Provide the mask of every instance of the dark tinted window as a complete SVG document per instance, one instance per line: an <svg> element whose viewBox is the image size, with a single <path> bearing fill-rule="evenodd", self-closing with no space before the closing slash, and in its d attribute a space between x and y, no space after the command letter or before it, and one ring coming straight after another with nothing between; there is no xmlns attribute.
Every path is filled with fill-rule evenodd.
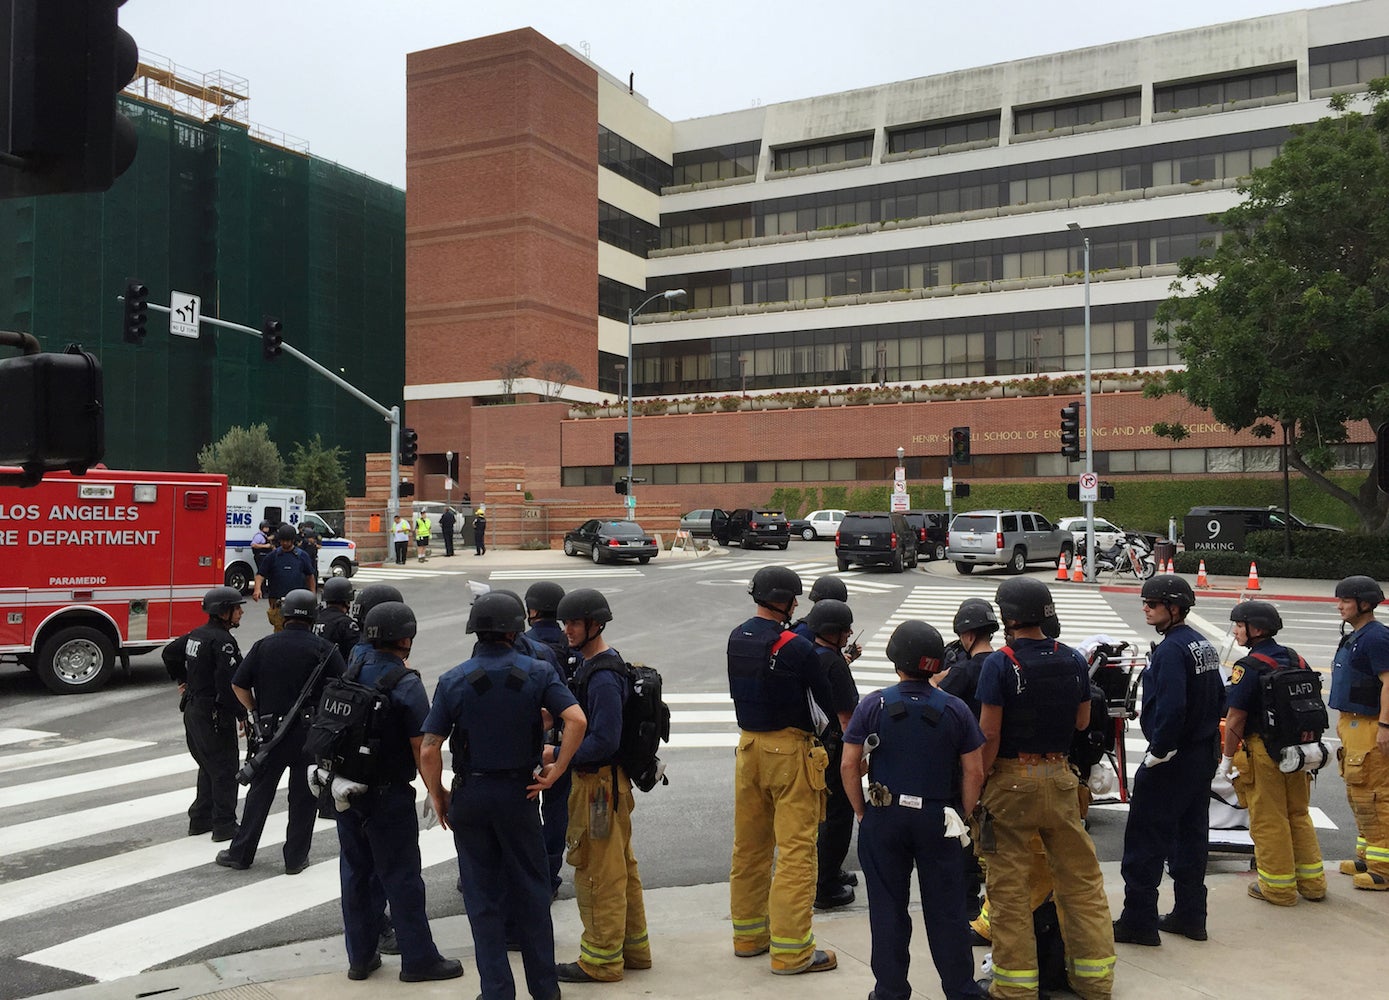
<svg viewBox="0 0 1389 1000"><path fill-rule="evenodd" d="M1019 523L1017 515L1003 515L1001 518L1001 530L1004 532L1015 532L1019 530Z"/></svg>
<svg viewBox="0 0 1389 1000"><path fill-rule="evenodd" d="M644 533L640 525L635 522L610 522L604 529L605 534L616 537L641 537Z"/></svg>
<svg viewBox="0 0 1389 1000"><path fill-rule="evenodd" d="M993 516L978 516L960 515L955 518L951 526L951 530L956 531L981 532L996 532L997 519Z"/></svg>

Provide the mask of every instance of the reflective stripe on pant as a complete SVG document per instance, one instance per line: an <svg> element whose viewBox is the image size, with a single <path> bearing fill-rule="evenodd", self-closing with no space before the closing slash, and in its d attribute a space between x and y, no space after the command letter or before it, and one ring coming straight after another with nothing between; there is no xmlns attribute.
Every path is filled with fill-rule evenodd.
<svg viewBox="0 0 1389 1000"><path fill-rule="evenodd" d="M736 752L734 838L730 878L730 893L735 952L749 953L769 947L775 967L795 968L812 960L815 942L811 924L817 877L816 840L824 803L823 775L818 779L819 790L812 782L809 754L815 743L809 733L794 728L770 732L742 732Z"/></svg>
<svg viewBox="0 0 1389 1000"><path fill-rule="evenodd" d="M631 846L631 814L634 804L631 783L620 768L604 767L593 773L574 772L570 796L567 836L569 863L573 866L578 907L584 930L580 942L579 963L591 977L604 981L622 980L624 964L634 968L650 968L651 958L641 881ZM601 787L611 798L616 784L617 794L611 803L610 835L600 839L589 835L590 803Z"/></svg>
<svg viewBox="0 0 1389 1000"><path fill-rule="evenodd" d="M1031 903L1032 839L1039 836L1047 854L1067 956L1071 989L1086 1000L1108 998L1112 992L1115 956L1110 912L1094 847L1080 819L1077 791L1079 780L1064 762L1028 765L1012 759L997 760L983 791L983 803L993 818L994 850L985 853L993 940L993 997L1029 999L1038 993L1039 975Z"/></svg>
<svg viewBox="0 0 1389 1000"><path fill-rule="evenodd" d="M1355 817L1358 829L1357 853L1365 860L1369 872L1389 878L1389 758L1376 747L1377 717L1341 712L1337 724L1337 733L1343 743L1338 756L1349 804Z"/></svg>
<svg viewBox="0 0 1389 1000"><path fill-rule="evenodd" d="M1283 774L1258 735L1246 737L1246 748L1236 756L1235 766L1239 773L1233 782L1247 803L1260 889L1267 900L1278 904L1293 905L1299 894L1318 900L1326 895L1326 884L1318 841L1309 813L1311 775L1306 772Z"/></svg>

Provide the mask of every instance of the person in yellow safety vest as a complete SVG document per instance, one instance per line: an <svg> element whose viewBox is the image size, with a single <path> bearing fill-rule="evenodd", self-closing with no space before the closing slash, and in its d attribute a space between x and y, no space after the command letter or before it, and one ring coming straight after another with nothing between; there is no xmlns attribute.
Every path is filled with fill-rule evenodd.
<svg viewBox="0 0 1389 1000"><path fill-rule="evenodd" d="M426 512L420 511L415 514L414 526L417 550L418 562L427 561L432 524Z"/></svg>
<svg viewBox="0 0 1389 1000"><path fill-rule="evenodd" d="M1340 618L1354 630L1343 636L1334 658L1329 707L1338 711L1337 734L1341 741L1338 757L1348 799L1358 827L1356 857L1340 863L1340 872L1352 876L1355 889L1389 891L1389 686L1383 682L1389 669L1389 628L1375 618L1375 607L1384 601L1384 592L1376 581L1366 576L1350 576L1339 582L1335 590Z"/></svg>
<svg viewBox="0 0 1389 1000"><path fill-rule="evenodd" d="M1042 625L1056 615L1049 587L1037 580L1023 577L1004 582L995 595L1008 643L985 660L978 685L986 776L979 827L980 848L987 865L987 898L992 911L993 965L990 996L1004 1000L1036 1000L1042 980L1032 916L1031 871L1033 866L1032 839L1039 835L1049 860L1065 946L1067 979L1072 990L1084 1000L1109 1000L1113 986L1115 953L1111 919L1098 860L1080 815L1077 778L1067 757L1076 731L1088 727L1091 705L1088 668L1075 650L1045 636Z"/></svg>
<svg viewBox="0 0 1389 1000"><path fill-rule="evenodd" d="M1230 778L1242 801L1248 806L1258 880L1249 884L1248 895L1278 905L1293 906L1300 895L1312 901L1324 899L1327 889L1320 849L1309 811L1311 773L1305 770L1284 774L1264 743L1264 707L1259 674L1274 669L1273 662L1285 667L1298 667L1300 656L1273 640L1284 623L1273 604L1261 601L1247 601L1236 604L1230 613L1236 643L1248 648L1251 654L1238 660L1232 670L1227 698L1227 711L1219 773ZM1204 927L1197 939L1205 940Z"/></svg>

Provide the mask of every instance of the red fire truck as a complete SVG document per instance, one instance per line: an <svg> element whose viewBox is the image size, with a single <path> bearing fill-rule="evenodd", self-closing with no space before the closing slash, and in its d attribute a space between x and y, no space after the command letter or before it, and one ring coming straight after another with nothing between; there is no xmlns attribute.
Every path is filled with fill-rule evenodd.
<svg viewBox="0 0 1389 1000"><path fill-rule="evenodd" d="M63 694L97 691L111 679L118 661L128 670L130 656L151 651L207 620L199 606L206 591L222 582L225 544L227 481L225 476L93 469L83 476L51 472L35 487L0 486L0 657L13 658L34 670L52 692Z"/></svg>

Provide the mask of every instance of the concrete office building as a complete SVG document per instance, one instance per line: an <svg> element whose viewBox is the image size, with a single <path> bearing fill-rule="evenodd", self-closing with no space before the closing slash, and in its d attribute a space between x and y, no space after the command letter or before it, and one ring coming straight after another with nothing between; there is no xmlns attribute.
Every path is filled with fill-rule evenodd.
<svg viewBox="0 0 1389 1000"><path fill-rule="evenodd" d="M424 492L439 492L445 449L465 456L460 478L480 496L486 463L523 462L529 487L544 496L611 497L612 432L626 428L617 405L631 375L638 414L635 420L634 453L644 499L694 505L764 502L774 485L881 483L903 446L913 480L943 473L950 426L973 428L973 479L1074 476L1080 468L1058 454L1059 407L1079 397L1084 366L1083 237L1091 242L1096 467L1103 476L1274 472L1278 448L1247 433L1235 434L1179 399L1144 400L1134 373L1162 371L1179 360L1152 319L1182 259L1219 234L1208 218L1238 203L1237 180L1275 157L1291 126L1327 115L1329 96L1387 73L1389 2L1370 0L1188 30L673 123L623 81L528 29L411 54L408 61L407 420L420 431ZM633 371L628 374L627 309L677 287L685 301L652 301L634 326ZM1342 450L1344 466L1369 466L1368 431ZM1152 434L1155 421L1183 421L1193 433L1178 444ZM496 405L507 391L528 405Z"/></svg>

